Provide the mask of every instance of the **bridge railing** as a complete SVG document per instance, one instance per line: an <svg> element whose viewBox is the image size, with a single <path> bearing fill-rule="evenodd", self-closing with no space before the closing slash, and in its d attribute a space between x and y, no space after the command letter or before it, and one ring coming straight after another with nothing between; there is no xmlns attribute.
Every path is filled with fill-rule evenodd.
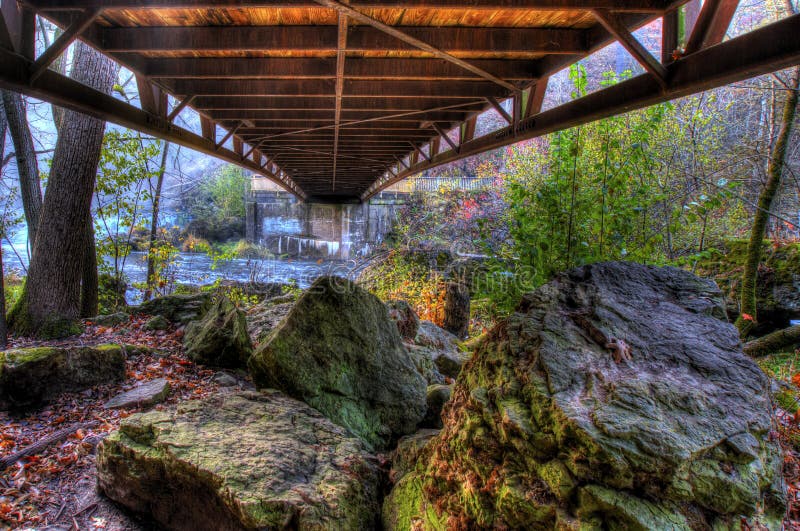
<svg viewBox="0 0 800 531"><path fill-rule="evenodd" d="M492 187L495 183L495 179L490 177L478 178L464 176L460 177L422 177L410 178L396 183L385 189L385 191L406 193L425 192L438 192L442 190L480 191Z"/></svg>

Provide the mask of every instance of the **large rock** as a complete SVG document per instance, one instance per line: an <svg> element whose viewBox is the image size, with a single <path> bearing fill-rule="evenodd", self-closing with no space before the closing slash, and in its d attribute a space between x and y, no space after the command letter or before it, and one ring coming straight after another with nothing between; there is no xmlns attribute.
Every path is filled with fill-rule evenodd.
<svg viewBox="0 0 800 531"><path fill-rule="evenodd" d="M117 395L104 404L104 408L109 409L117 409L139 407L146 407L158 403L163 402L169 394L171 389L168 381L163 378L158 378L138 385L130 390Z"/></svg>
<svg viewBox="0 0 800 531"><path fill-rule="evenodd" d="M405 347L417 371L425 380L428 385L439 384L445 383L445 376L440 373L434 361L434 357L437 353L430 348L408 343L406 343Z"/></svg>
<svg viewBox="0 0 800 531"><path fill-rule="evenodd" d="M429 321L421 321L414 342L427 350L437 369L442 375L452 378L456 378L465 362L470 358L471 354L460 350L458 337Z"/></svg>
<svg viewBox="0 0 800 531"><path fill-rule="evenodd" d="M135 512L145 514L168 530L212 531L270 529L349 530L376 528L381 475L375 459L360 441L306 405L274 391L265 393L243 392L183 403L175 409L133 415L123 420L119 431L109 435L98 448L97 467L98 484L107 496Z"/></svg>
<svg viewBox="0 0 800 531"><path fill-rule="evenodd" d="M267 299L247 310L246 316L248 332L250 336L255 343L260 343L266 340L272 332L289 313L296 302L296 298L292 295L285 295Z"/></svg>
<svg viewBox="0 0 800 531"><path fill-rule="evenodd" d="M209 366L229 368L244 368L252 351L252 347L244 312L235 306L227 297L218 296L213 305L199 321L193 321L187 326L183 340L186 354L193 361Z"/></svg>
<svg viewBox="0 0 800 531"><path fill-rule="evenodd" d="M305 292L280 325L250 359L249 369L258 388L276 388L304 401L377 448L385 448L397 437L413 432L425 413L426 382L417 372L401 341L397 328L379 299L345 279L334 277L321 277Z"/></svg>
<svg viewBox="0 0 800 531"><path fill-rule="evenodd" d="M133 310L137 312L153 316L161 316L175 323L182 324L186 324L201 317L210 307L212 303L212 295L209 291L193 294L181 294L169 295L155 298L145 302Z"/></svg>
<svg viewBox="0 0 800 531"><path fill-rule="evenodd" d="M422 429L415 433L402 437L398 442L397 446L391 455L392 461L392 465L390 475L396 480L414 469L418 460L423 453L424 449L430 442L441 431L437 429Z"/></svg>
<svg viewBox="0 0 800 531"><path fill-rule="evenodd" d="M673 268L657 268L628 263L609 263L583 267L564 274L524 298L517 310L482 340L472 360L463 369L444 412L444 430L432 440L414 472L402 477L383 506L386 529L483 528L534 529L740 529L741 516L752 517L762 509L761 523L778 530L786 506L781 480L781 456L777 444L769 439L770 421L769 380L753 362L742 354L736 330L726 322L720 292L714 283Z"/></svg>
<svg viewBox="0 0 800 531"><path fill-rule="evenodd" d="M114 344L108 344L95 347L36 347L15 349L0 352L0 408L24 408L34 406L52 399L65 392L78 392L95 385L106 384L122 381L125 377L125 355L122 346Z"/></svg>

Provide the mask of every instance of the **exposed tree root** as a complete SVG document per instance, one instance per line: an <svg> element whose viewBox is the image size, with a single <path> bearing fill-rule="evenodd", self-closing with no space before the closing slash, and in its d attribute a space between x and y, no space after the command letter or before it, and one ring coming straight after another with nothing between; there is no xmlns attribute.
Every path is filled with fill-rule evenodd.
<svg viewBox="0 0 800 531"><path fill-rule="evenodd" d="M800 324L779 330L757 339L745 343L742 350L748 355L752 357L758 357L770 354L786 348L800 345Z"/></svg>

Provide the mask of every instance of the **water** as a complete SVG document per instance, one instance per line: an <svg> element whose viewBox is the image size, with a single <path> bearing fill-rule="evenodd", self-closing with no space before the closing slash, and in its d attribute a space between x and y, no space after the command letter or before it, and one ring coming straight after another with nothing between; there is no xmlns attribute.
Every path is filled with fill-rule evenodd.
<svg viewBox="0 0 800 531"><path fill-rule="evenodd" d="M351 261L321 260L303 260L236 259L214 262L208 255L196 253L180 253L169 275L170 280L175 283L200 285L212 283L219 278L246 282L252 280L259 282L295 283L299 288L307 288L317 277L328 274L348 277L356 264ZM17 237L12 238L13 248L7 242L3 241L3 264L5 274L13 272L24 274L28 261L25 239ZM131 284L144 282L146 278L146 252L133 252L127 257L123 269ZM137 303L141 296L139 291L131 288L127 294L128 303Z"/></svg>

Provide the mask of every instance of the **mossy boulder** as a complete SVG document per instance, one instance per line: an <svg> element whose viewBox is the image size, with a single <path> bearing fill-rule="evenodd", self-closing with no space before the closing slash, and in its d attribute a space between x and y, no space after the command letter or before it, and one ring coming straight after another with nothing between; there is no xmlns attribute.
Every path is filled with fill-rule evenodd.
<svg viewBox="0 0 800 531"><path fill-rule="evenodd" d="M296 302L296 298L292 295L284 295L263 300L262 302L248 309L246 313L247 326L251 339L256 343L261 343L265 341L272 332L289 313Z"/></svg>
<svg viewBox="0 0 800 531"><path fill-rule="evenodd" d="M228 368L245 368L252 351L252 345L249 336L244 312L235 306L227 297L218 296L212 306L200 320L191 322L187 327L183 339L186 355L195 362L210 366Z"/></svg>
<svg viewBox="0 0 800 531"><path fill-rule="evenodd" d="M135 311L144 314L154 316L161 316L174 323L182 324L186 324L201 317L212 306L212 294L208 292L203 292L192 294L177 294L158 297L145 302L136 308Z"/></svg>
<svg viewBox="0 0 800 531"><path fill-rule="evenodd" d="M243 392L186 402L173 409L133 415L122 421L119 431L113 433L98 447L97 472L99 488L111 499L131 510L154 519L162 528L170 530L212 531L269 529L348 530L374 530L378 524L380 486L383 479L376 460L361 442L311 408L276 391L263 393Z"/></svg>
<svg viewBox="0 0 800 531"><path fill-rule="evenodd" d="M456 336L433 323L429 321L421 321L416 335L414 339L414 343L429 350L430 356L439 372L443 375L455 379L460 372L463 365L469 358L472 353L463 351L459 348L460 342Z"/></svg>
<svg viewBox="0 0 800 531"><path fill-rule="evenodd" d="M164 317L160 315L155 315L146 321L143 326L143 329L150 331L160 331L167 330L170 325L169 321Z"/></svg>
<svg viewBox="0 0 800 531"><path fill-rule="evenodd" d="M769 439L771 411L768 378L741 350L736 329L725 320L721 293L714 283L675 268L658 268L629 263L604 263L584 267L565 273L525 297L514 313L479 342L474 357L464 366L443 413L444 428L426 447L413 472L403 477L385 503L383 513L386 529L489 529L740 529L742 518L757 519L769 529L778 529L786 508L780 469L782 460L777 443Z"/></svg>
<svg viewBox="0 0 800 531"><path fill-rule="evenodd" d="M106 384L122 381L125 377L125 355L121 345L109 344L95 347L35 347L14 349L0 352L0 407L17 409L33 407L52 399L65 392L78 392L95 385Z"/></svg>
<svg viewBox="0 0 800 531"><path fill-rule="evenodd" d="M102 326L109 326L111 327L120 325L130 321L130 314L123 312L111 313L113 314L99 315L89 319L88 322L93 325Z"/></svg>
<svg viewBox="0 0 800 531"><path fill-rule="evenodd" d="M800 242L781 244L765 241L762 251L762 259L758 272L756 286L758 320L760 325L756 332L761 333L776 329L788 327L791 319L800 318ZM744 240L730 240L721 249L706 251L694 264L697 274L714 279L722 290L725 297L727 313L732 320L739 316L741 279L747 254L748 241Z"/></svg>
<svg viewBox="0 0 800 531"><path fill-rule="evenodd" d="M434 361L434 357L437 353L433 349L413 344L406 343L405 347L417 371L425 380L428 385L441 384L445 382L445 376L440 373Z"/></svg>
<svg viewBox="0 0 800 531"><path fill-rule="evenodd" d="M347 280L336 277L320 277L300 298L280 325L249 359L249 370L257 387L279 389L296 398L301 399L376 448L385 448L400 436L413 432L426 411L425 397L426 382L416 369L384 304L374 296Z"/></svg>
<svg viewBox="0 0 800 531"><path fill-rule="evenodd" d="M392 461L391 475L395 481L415 468L418 460L426 447L434 437L441 431L437 429L421 429L413 434L402 437L398 442L397 446L391 455Z"/></svg>

